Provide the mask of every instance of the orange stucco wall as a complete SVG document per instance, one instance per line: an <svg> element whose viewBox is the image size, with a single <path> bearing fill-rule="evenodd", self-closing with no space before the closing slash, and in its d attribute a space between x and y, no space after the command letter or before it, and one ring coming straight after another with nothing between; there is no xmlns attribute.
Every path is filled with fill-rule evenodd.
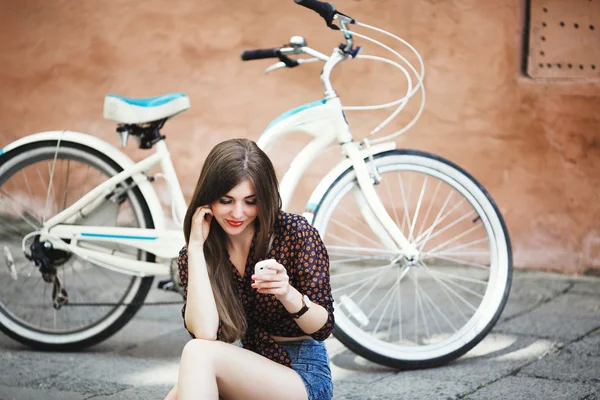
<svg viewBox="0 0 600 400"><path fill-rule="evenodd" d="M285 110L322 97L317 64L264 76L261 72L270 62L241 63L239 53L242 49L280 46L293 35L304 35L311 46L327 52L341 40L339 33L328 31L319 17L287 0L226 1L158 0L80 0L0 0L0 145L34 132L65 129L89 133L118 145L113 123L102 119L103 96L110 92L139 98L181 90L190 96L192 109L168 122L164 132L188 200L204 158L215 143L231 137L257 138L269 121ZM524 6L520 0L458 0L343 0L335 2L337 8L364 22L385 28L405 38L421 52L426 64L427 107L421 119L411 131L396 140L399 146L438 153L467 169L491 192L506 218L512 238L516 266L580 273L600 268L600 82L536 82L520 75ZM401 76L387 67L359 60L345 64L333 78L346 105L394 100L403 88ZM320 158L300 185L291 210L300 212L310 192L333 157L331 152ZM357 136L376 125L386 114L354 113L348 117ZM304 141L292 136L272 155L279 172L284 172L290 153ZM133 159L141 159L145 154L131 143L126 151ZM408 122L417 103L395 122Z"/></svg>

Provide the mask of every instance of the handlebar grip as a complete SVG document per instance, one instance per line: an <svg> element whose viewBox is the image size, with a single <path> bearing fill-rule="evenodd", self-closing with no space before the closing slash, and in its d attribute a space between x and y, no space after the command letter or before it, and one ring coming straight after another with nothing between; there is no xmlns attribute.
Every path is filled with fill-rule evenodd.
<svg viewBox="0 0 600 400"><path fill-rule="evenodd" d="M269 49L248 50L244 51L240 54L242 60L245 61L262 59L271 58L278 58L280 53L280 48L273 48Z"/></svg>
<svg viewBox="0 0 600 400"><path fill-rule="evenodd" d="M336 13L336 10L334 5L330 3L316 0L294 0L294 2L300 5L310 9L318 13L325 21L331 29L333 20Z"/></svg>

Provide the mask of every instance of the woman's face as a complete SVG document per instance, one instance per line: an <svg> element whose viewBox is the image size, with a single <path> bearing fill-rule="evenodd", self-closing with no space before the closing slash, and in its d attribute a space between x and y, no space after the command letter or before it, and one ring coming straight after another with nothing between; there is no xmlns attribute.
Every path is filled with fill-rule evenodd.
<svg viewBox="0 0 600 400"><path fill-rule="evenodd" d="M253 223L258 213L256 202L255 189L252 183L248 180L243 180L225 195L216 201L211 205L214 217L218 223L227 234L231 236L236 236L241 234L249 228L253 230Z"/></svg>

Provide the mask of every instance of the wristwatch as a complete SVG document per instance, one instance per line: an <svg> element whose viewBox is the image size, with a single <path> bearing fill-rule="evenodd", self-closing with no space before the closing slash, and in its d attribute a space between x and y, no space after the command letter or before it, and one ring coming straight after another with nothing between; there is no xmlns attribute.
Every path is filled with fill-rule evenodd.
<svg viewBox="0 0 600 400"><path fill-rule="evenodd" d="M291 318L297 319L299 318L307 312L310 307L311 307L312 303L308 296L307 295L303 295L302 300L302 307L298 312L289 314L293 317Z"/></svg>

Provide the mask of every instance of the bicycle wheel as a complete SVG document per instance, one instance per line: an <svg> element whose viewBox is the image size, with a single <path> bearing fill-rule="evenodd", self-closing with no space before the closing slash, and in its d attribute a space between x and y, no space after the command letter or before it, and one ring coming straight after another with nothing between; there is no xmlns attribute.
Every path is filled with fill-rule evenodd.
<svg viewBox="0 0 600 400"><path fill-rule="evenodd" d="M91 346L109 337L125 325L139 309L151 286L153 277L143 278L124 274L98 266L67 252L56 251L45 254L53 260L56 274L68 296L68 302L58 309L54 309L53 284L45 281L36 265L25 257L21 246L24 236L39 229L46 220L72 204L91 189L122 170L118 164L103 154L89 147L70 142L61 142L57 150L57 141L44 141L30 144L0 157L0 250L5 262L0 269L0 329L9 336L31 347L54 350L68 350ZM77 221L77 225L138 227L150 228L154 226L148 205L137 187L126 189L122 185L121 192L105 197L105 201L88 215ZM128 252L138 259L152 261L154 256L137 250L118 247L119 251ZM26 252L35 238L27 240ZM101 244L112 249L117 248L115 244Z"/></svg>
<svg viewBox="0 0 600 400"><path fill-rule="evenodd" d="M408 240L420 250L420 257L414 264L401 257L397 251L384 246L369 226L359 210L360 199L364 199L352 167L344 172L328 190L315 212L314 225L319 231L329 252L332 291L335 301L336 327L333 334L352 351L374 362L400 369L421 368L439 365L461 356L482 340L499 318L508 298L512 277L512 255L508 232L499 210L487 192L473 177L456 165L437 156L419 151L396 150L375 156L374 161L382 179L375 189L389 213Z"/></svg>

